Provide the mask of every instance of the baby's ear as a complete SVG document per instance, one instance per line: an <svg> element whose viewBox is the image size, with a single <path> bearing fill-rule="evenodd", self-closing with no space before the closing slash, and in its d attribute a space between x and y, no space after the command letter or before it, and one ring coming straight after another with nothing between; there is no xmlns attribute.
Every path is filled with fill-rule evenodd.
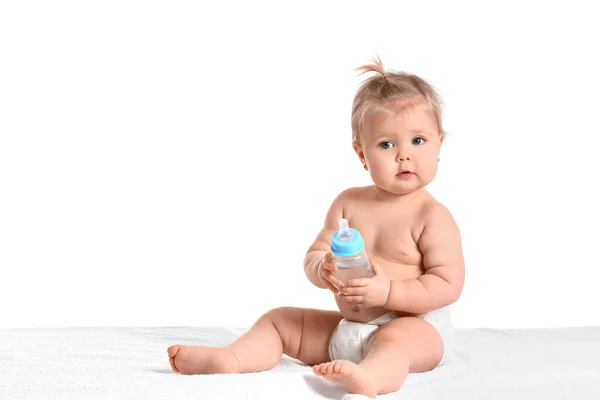
<svg viewBox="0 0 600 400"><path fill-rule="evenodd" d="M353 141L352 145L360 160L365 170L368 170L365 159L361 144L357 141Z"/></svg>

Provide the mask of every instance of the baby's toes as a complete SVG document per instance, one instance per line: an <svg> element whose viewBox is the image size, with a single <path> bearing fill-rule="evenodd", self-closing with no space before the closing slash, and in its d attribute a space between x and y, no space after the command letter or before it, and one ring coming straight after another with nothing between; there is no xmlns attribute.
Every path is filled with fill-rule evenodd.
<svg viewBox="0 0 600 400"><path fill-rule="evenodd" d="M341 370L343 366L344 362L343 360L337 360L333 363L332 370L332 371L336 373L340 373Z"/></svg>
<svg viewBox="0 0 600 400"><path fill-rule="evenodd" d="M326 364L325 373L331 374L330 373L336 372L335 369L338 363L338 361L333 361Z"/></svg>
<svg viewBox="0 0 600 400"><path fill-rule="evenodd" d="M174 372L178 373L179 371L176 366L174 360L175 359L171 359L169 360L170 364L171 367Z"/></svg>
<svg viewBox="0 0 600 400"><path fill-rule="evenodd" d="M172 359L176 356L181 347L184 347L181 345L171 345L167 350L169 358Z"/></svg>
<svg viewBox="0 0 600 400"><path fill-rule="evenodd" d="M179 371L175 363L175 358L179 350L182 346L180 345L173 345L168 348L169 363L173 371L178 373Z"/></svg>
<svg viewBox="0 0 600 400"><path fill-rule="evenodd" d="M314 368L315 373L320 376L327 373L328 365L331 363L321 363L323 364L316 365Z"/></svg>

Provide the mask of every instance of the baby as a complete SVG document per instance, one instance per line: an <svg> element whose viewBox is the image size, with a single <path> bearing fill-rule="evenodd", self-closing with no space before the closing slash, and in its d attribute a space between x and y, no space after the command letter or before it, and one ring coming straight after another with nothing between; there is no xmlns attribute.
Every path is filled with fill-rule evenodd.
<svg viewBox="0 0 600 400"><path fill-rule="evenodd" d="M240 373L264 371L277 365L285 354L312 366L315 374L345 388L348 392L372 397L397 390L403 385L408 373L429 371L445 362L452 352L452 328L447 307L459 298L464 284L464 261L459 230L449 210L424 189L436 176L440 150L445 134L442 128L440 100L434 88L417 76L399 72L386 72L378 56L372 64L359 67L359 71L378 73L363 82L354 98L351 119L354 149L365 170L369 172L374 185L347 189L337 196L329 208L323 228L308 250L304 263L306 276L315 286L333 291L339 311L284 307L267 311L246 333L224 348L176 345L167 348L171 366L175 372L186 374ZM332 237L342 217L362 233L374 273L373 277L343 282L335 278L336 268L329 250Z"/></svg>

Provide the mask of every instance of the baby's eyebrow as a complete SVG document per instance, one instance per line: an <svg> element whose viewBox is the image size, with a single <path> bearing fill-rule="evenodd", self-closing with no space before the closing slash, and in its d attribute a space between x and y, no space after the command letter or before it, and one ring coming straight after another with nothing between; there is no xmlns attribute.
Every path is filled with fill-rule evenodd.
<svg viewBox="0 0 600 400"><path fill-rule="evenodd" d="M426 130L414 129L416 130L411 130L412 133L424 135L424 136L435 137L435 135L430 131Z"/></svg>
<svg viewBox="0 0 600 400"><path fill-rule="evenodd" d="M432 136L431 132L427 131L428 130L415 129L411 129L409 132L412 134L422 134ZM398 136L398 132L377 132L375 137L378 138L385 136Z"/></svg>

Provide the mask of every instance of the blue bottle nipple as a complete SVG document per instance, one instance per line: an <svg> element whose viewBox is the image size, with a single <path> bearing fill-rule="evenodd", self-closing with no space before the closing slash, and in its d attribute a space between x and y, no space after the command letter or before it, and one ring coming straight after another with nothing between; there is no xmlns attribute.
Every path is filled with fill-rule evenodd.
<svg viewBox="0 0 600 400"><path fill-rule="evenodd" d="M339 256L352 256L361 251L364 247L364 241L359 231L353 228L350 228L347 220L342 218L339 222L339 230L334 233L332 238L331 249L332 253Z"/></svg>

